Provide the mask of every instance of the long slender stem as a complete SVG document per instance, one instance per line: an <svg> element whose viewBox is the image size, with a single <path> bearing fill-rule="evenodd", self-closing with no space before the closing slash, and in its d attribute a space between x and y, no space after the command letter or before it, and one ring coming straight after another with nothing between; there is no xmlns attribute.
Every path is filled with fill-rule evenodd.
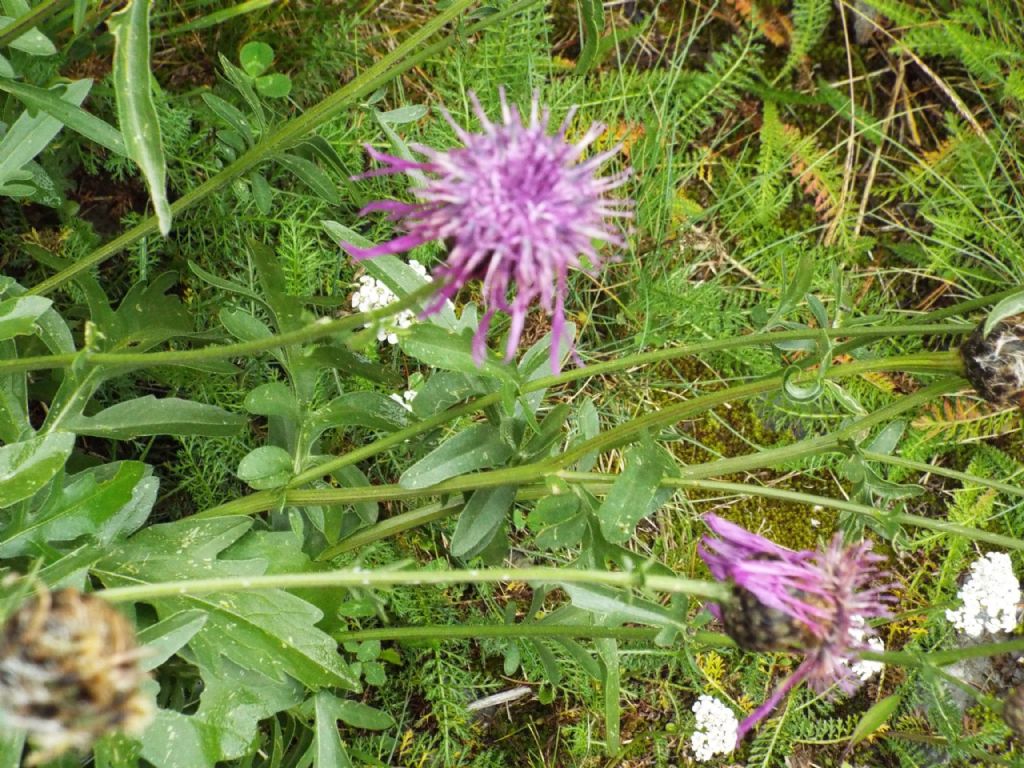
<svg viewBox="0 0 1024 768"><path fill-rule="evenodd" d="M215 344L195 349L136 353L114 353L86 352L85 362L89 367L132 368L151 366L185 366L207 361L244 357L287 346L305 343L387 319L403 309L413 306L421 299L431 294L435 288L425 284L420 289L385 307L336 319L324 317L300 329L250 341L225 344ZM30 357L0 362L0 374L69 367L77 361L81 352L61 355Z"/></svg>
<svg viewBox="0 0 1024 768"><path fill-rule="evenodd" d="M379 640L404 641L498 638L610 638L622 640L653 640L659 632L657 628L634 627L608 627L589 625L574 625L531 623L468 625L464 624L391 627L335 632L334 637L339 643L357 641Z"/></svg>
<svg viewBox="0 0 1024 768"><path fill-rule="evenodd" d="M1024 496L1024 487L986 478L928 463L915 461L897 456L866 451L862 451L861 455L866 459L921 472L934 474L968 483L984 486L1015 496Z"/></svg>
<svg viewBox="0 0 1024 768"><path fill-rule="evenodd" d="M705 352L737 348L749 345L818 337L824 332L816 331L793 331L765 334L754 334L728 339L682 345L671 349L633 355L611 361L573 369L554 376L538 378L523 385L519 391L522 395L589 377L624 370L642 365ZM291 480L287 486L294 488L373 456L462 416L477 412L501 401L502 393L493 393L478 398L422 421L304 471ZM916 358L919 362L924 357L940 370L948 371L959 370L959 363L955 362L952 353L929 353L925 356L910 356L891 358L901 365L911 365ZM766 389L779 385L780 380L770 379L755 384ZM948 326L949 332L964 332L964 325ZM931 333L944 328L930 325Z"/></svg>
<svg viewBox="0 0 1024 768"><path fill-rule="evenodd" d="M778 387L782 377L742 385L699 397L641 417L605 433L575 449L548 460L459 477L423 489L410 489L394 486L313 490L280 489L259 492L201 512L195 518L257 513L284 504L340 504L387 499L396 500L449 494L502 485L520 485L541 480L562 470L587 453L605 449L611 445L621 445L646 430L659 428L717 405ZM687 479L698 479L715 475L719 476L764 467L837 449L847 439L941 394L959 389L964 382L953 376L900 399L828 435L801 441L795 444L745 455L682 468L682 476ZM866 361L833 368L828 374L835 377L872 370ZM612 437L601 441L604 434Z"/></svg>
<svg viewBox="0 0 1024 768"><path fill-rule="evenodd" d="M996 303L1020 291L1020 286L1015 286L995 293L961 302L945 307L929 311L926 318L921 318L926 322L930 321L935 322L950 317L966 314L973 311Z"/></svg>
<svg viewBox="0 0 1024 768"><path fill-rule="evenodd" d="M984 657L1024 651L1024 637L1003 642L984 644L924 653L916 651L861 651L860 658L905 666L920 666L926 664L940 666L954 663L963 659Z"/></svg>
<svg viewBox="0 0 1024 768"><path fill-rule="evenodd" d="M1024 540L985 531L945 521L903 513L890 513L855 502L782 489L750 484L732 483L719 481L666 478L661 483L669 487L692 488L715 490L742 495L753 495L810 505L816 505L850 512L882 521L892 521L905 525L957 535L971 540L982 541L1008 549L1024 550ZM572 473L561 473L560 477L573 482Z"/></svg>
<svg viewBox="0 0 1024 768"><path fill-rule="evenodd" d="M716 351L726 351L753 345L772 344L789 341L845 338L854 339L870 339L894 336L957 334L968 334L974 327L962 323L938 325L938 324L916 324L828 329L811 329L757 333L716 340L686 344L675 347L630 355L605 362L568 370L554 376L543 377L530 382L534 389L543 389L574 381L586 377L594 377L686 356Z"/></svg>
<svg viewBox="0 0 1024 768"><path fill-rule="evenodd" d="M710 480L667 477L660 482L663 487L707 489L742 495L752 495L851 512L878 520L894 521L906 526L934 530L1015 550L1024 550L1024 540L939 520L903 513L891 513L847 500L757 485ZM446 504L434 503L413 511L393 516L369 528L357 532L323 553L320 559L329 559L345 552L356 550L373 542L457 513L463 506L462 501L451 501ZM368 500L367 489L330 489L290 492L284 496L283 503L299 505L324 505ZM600 495L606 494L617 478L615 474L556 471L546 477L556 477L569 483L583 485L592 493ZM537 499L549 494L550 490L545 481L519 487L516 500ZM378 500L408 498L409 491L398 486L376 486L382 494ZM485 486L478 475L466 477L457 491L466 492Z"/></svg>
<svg viewBox="0 0 1024 768"><path fill-rule="evenodd" d="M558 375L533 380L524 386L523 392L535 391L584 378L705 352L726 350L757 345L819 338L823 333L829 337L878 338L897 332L901 335L919 335L967 333L972 328L961 324L893 326L843 330L801 330L747 335L720 340L697 343L639 354L571 370ZM353 315L331 322L321 319L304 328L249 342L221 345L211 345L194 350L171 350L141 353L92 353L88 358L90 366L137 367L161 365L188 365L198 362L247 356L273 349L308 342L364 323L386 318L414 304L436 289L429 285L387 307L368 313ZM58 355L45 355L0 361L0 374L67 368L75 363L78 355L70 353Z"/></svg>
<svg viewBox="0 0 1024 768"><path fill-rule="evenodd" d="M775 376L770 378L737 386L650 413L608 430L578 445L559 457L560 465L565 466L592 452L606 450L623 444L639 433L663 427L678 421L692 411L692 404L702 400L716 404L779 388L783 383L783 376ZM759 462L761 456L770 455L776 457L773 463L820 452L837 446L839 442L880 422L888 420L892 411L902 411L908 402L914 405L925 402L936 396L963 387L963 380L956 378L944 380L905 397L858 420L851 425L825 436L776 449L733 459L719 460L713 463L721 469L714 474L726 474L746 469L745 463L755 461L754 466L768 466ZM890 370L910 370L923 363L933 371L953 372L959 369L959 358L940 354L898 356L876 360L857 361L829 369L826 373L827 379L840 379L871 372Z"/></svg>
<svg viewBox="0 0 1024 768"><path fill-rule="evenodd" d="M422 586L433 585L526 582L555 584L564 583L643 588L669 593L683 593L720 601L730 599L730 589L720 583L632 572L617 572L549 567L530 567L517 569L498 568L434 571L367 570L358 568L334 571L245 577L228 577L139 584L102 590L96 594L112 602L149 601L165 597L207 594L211 593L303 588L380 588L394 586ZM113 578L124 579L124 574L110 574Z"/></svg>
<svg viewBox="0 0 1024 768"><path fill-rule="evenodd" d="M0 33L0 47L5 47L24 34L67 6L71 4L71 0L45 0L38 5L6 27Z"/></svg>
<svg viewBox="0 0 1024 768"><path fill-rule="evenodd" d="M684 478L691 479L732 474L775 465L796 459L840 449L842 443L880 423L886 423L902 413L925 403L934 398L963 388L966 382L958 377L949 377L891 403L827 435L803 440L793 444L741 456L688 466L681 469L681 474Z"/></svg>
<svg viewBox="0 0 1024 768"><path fill-rule="evenodd" d="M385 82L407 70L423 59L425 53L434 53L435 47L424 49L424 42L474 4L477 0L454 0L447 8L425 23L393 50L368 68L365 72L273 132L217 174L177 200L171 207L173 216L177 216L297 141L359 98L371 93ZM35 286L29 293L46 294L76 275L104 261L144 237L157 232L157 217L151 216L65 269ZM495 22L496 14L477 23L480 28ZM455 39L453 34L444 39L445 46ZM522 8L536 0L516 5Z"/></svg>
<svg viewBox="0 0 1024 768"><path fill-rule="evenodd" d="M258 492L206 510L192 517L197 519L238 514L250 514L274 508L282 503L327 503L337 493L335 504L371 500L413 498L468 490L464 476L424 489L407 489L383 486L329 490L299 491L294 488L382 450L381 445L398 445L423 430L423 421L367 446L323 463L293 478L287 490L277 489ZM571 464L583 455L627 442L644 431L662 427L725 402L729 402L778 388L782 383L782 376L775 376L701 396L651 413L607 431L558 457L540 462L475 474L469 481L476 488L525 483L537 480ZM831 378L840 378L886 368L902 369L919 356L904 356L877 361L862 361L835 367L826 373ZM425 420L431 429L450 420L450 411ZM483 398L459 407L467 414L481 407ZM831 436L836 444L850 433L848 428ZM886 418L893 406L878 411ZM772 456L773 451L764 451L752 456ZM832 445L822 438L814 446ZM924 397L930 397L933 389L926 388ZM786 450L792 454L794 447L787 445ZM870 420L862 429L876 422ZM500 393L488 397L500 398Z"/></svg>
<svg viewBox="0 0 1024 768"><path fill-rule="evenodd" d="M637 627L602 627L598 626L532 623L468 625L463 624L386 627L336 632L334 636L339 642L377 640L390 640L401 641L519 637L564 637L583 638L614 637L620 639L653 639L659 632L657 628ZM917 667L926 665L943 666L968 658L978 658L1024 651L1024 639L930 652L908 651L860 651L859 658L895 665ZM728 636L714 632L699 631L694 633L693 640L699 644L720 647L736 644Z"/></svg>
<svg viewBox="0 0 1024 768"><path fill-rule="evenodd" d="M959 388L963 383L959 378L946 379L905 397L829 435L810 439L788 446L681 468L682 479L691 481L769 466L815 454L839 449L843 441L880 422L884 422L940 394ZM270 508L269 502L320 505L352 503L357 500L370 500L360 494L376 491L375 499L410 498L411 490L392 485L361 488L291 491L259 499L259 504L254 503L258 493L205 512L199 516L252 513ZM325 550L317 559L328 560L354 548L353 539L364 545L443 517L462 508L460 504L450 504L445 508L431 507L392 516ZM445 493L465 492L479 488L507 484L508 476L499 474L505 470L495 470L453 479L442 484L420 490L419 495L438 494L441 487ZM537 485L519 489L518 499L549 493L543 481L549 477L572 476L552 461L514 468L535 467L536 476L532 479ZM908 526L927 519L908 516L903 519Z"/></svg>

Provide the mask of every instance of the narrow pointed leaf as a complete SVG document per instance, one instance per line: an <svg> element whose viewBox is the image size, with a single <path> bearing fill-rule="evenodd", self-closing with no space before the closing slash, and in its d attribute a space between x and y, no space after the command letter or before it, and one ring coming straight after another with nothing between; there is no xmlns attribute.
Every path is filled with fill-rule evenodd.
<svg viewBox="0 0 1024 768"><path fill-rule="evenodd" d="M158 117L152 93L150 61L149 3L144 0L131 0L124 9L111 16L109 26L115 38L115 52L113 66L113 77L119 124L129 155L139 166L146 181L158 220L160 232L166 236L170 230L172 214L166 191L166 166Z"/></svg>
<svg viewBox="0 0 1024 768"><path fill-rule="evenodd" d="M424 488L464 473L500 465L511 455L512 450L502 439L498 429L488 424L474 424L448 440L408 469L398 481L403 488Z"/></svg>
<svg viewBox="0 0 1024 768"><path fill-rule="evenodd" d="M45 148L60 131L63 126L61 121L47 114L38 113L31 116L27 110L12 124L0 142L0 186L17 178L22 168ZM76 106L83 102L90 88L90 80L80 80L69 84L60 98Z"/></svg>
<svg viewBox="0 0 1024 768"><path fill-rule="evenodd" d="M127 156L127 149L119 131L103 120L91 114L84 109L62 98L56 92L12 80L0 79L0 90L10 93L30 108L43 111L76 132L121 156ZM91 79L83 81L91 84Z"/></svg>
<svg viewBox="0 0 1024 768"><path fill-rule="evenodd" d="M874 705L862 716L850 738L851 745L855 745L869 737L885 724L898 708L902 700L901 695L895 694L883 699Z"/></svg>

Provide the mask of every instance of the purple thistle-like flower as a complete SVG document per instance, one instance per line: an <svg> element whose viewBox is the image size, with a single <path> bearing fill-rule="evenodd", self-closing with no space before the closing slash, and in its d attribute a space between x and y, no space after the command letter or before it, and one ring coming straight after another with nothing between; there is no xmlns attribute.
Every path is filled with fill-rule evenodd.
<svg viewBox="0 0 1024 768"><path fill-rule="evenodd" d="M862 682L851 666L860 650L867 650L864 619L889 616L890 584L880 566L885 558L872 552L869 540L846 547L838 533L826 549L791 551L710 513L704 519L717 538L705 536L697 550L715 578L733 584L735 598L729 605L713 606L713 612L724 622L726 631L742 647L749 650L797 651L806 654L798 669L740 724L737 741L777 706L787 693L804 680L817 692L823 693L834 685L851 695Z"/></svg>
<svg viewBox="0 0 1024 768"><path fill-rule="evenodd" d="M624 245L623 233L608 219L632 217L632 201L607 195L627 181L629 170L609 176L597 176L598 169L619 151L620 145L583 160L586 150L606 129L595 122L576 144L566 142L566 133L577 108L570 109L556 134L549 134L550 113L534 93L528 121L524 122L517 108L508 104L503 89L500 93L502 123L490 122L474 93L469 94L484 133L468 133L442 108L442 113L463 145L445 152L418 144L410 145L424 160L408 160L367 148L368 153L385 165L358 178L417 171L427 174L426 183L411 190L418 202L376 201L363 208L360 214L383 210L406 231L388 242L367 249L341 244L356 260L403 252L432 240L444 240L451 246L446 262L433 273L441 288L425 313L435 313L471 279L483 279L485 311L473 340L473 352L478 364L486 354L486 335L493 316L500 311L512 317L505 357L511 359L519 343L528 309L536 301L552 320L551 365L558 371L560 343L565 332L564 306L569 268L595 273L603 263L594 242Z"/></svg>

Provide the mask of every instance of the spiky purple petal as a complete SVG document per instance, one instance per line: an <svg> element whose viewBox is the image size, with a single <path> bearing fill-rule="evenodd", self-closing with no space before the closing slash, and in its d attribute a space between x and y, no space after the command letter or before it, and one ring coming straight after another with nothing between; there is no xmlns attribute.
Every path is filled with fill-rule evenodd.
<svg viewBox="0 0 1024 768"><path fill-rule="evenodd" d="M869 540L846 547L838 534L825 549L794 552L709 513L704 518L715 537L705 536L697 549L713 576L755 596L762 605L796 620L803 626L807 640L804 660L796 671L759 707L744 720L739 731L740 738L763 718L768 715L791 689L804 680L819 694L835 686L850 694L862 683L851 667L859 650L867 649L867 642L858 641L851 630L860 628L865 619L889 616L890 585L879 567L885 558L873 553ZM726 612L718 609L715 616L723 617Z"/></svg>
<svg viewBox="0 0 1024 768"><path fill-rule="evenodd" d="M494 314L501 311L512 318L505 359L514 357L530 307L536 302L552 320L551 366L557 373L565 327L564 306L569 268L595 273L603 263L594 242L620 246L625 243L621 230L607 220L632 217L632 201L606 195L627 181L629 170L606 177L597 176L598 169L619 151L619 146L582 160L587 149L605 130L596 123L573 145L565 137L576 108L572 108L554 135L549 134L550 112L534 95L526 122L515 105L510 105L501 90L501 123L490 121L474 93L469 95L483 133L468 133L442 108L442 114L464 146L443 152L417 143L410 146L424 159L410 160L367 148L371 157L384 165L355 178L364 178L417 171L426 175L426 183L411 190L417 202L375 201L360 212L386 212L390 219L401 222L406 234L368 249L341 244L356 260L405 251L435 239L453 243L445 263L435 270L440 293L425 311L436 311L471 279L482 279L485 311L473 340L474 355L479 363L486 353L486 334Z"/></svg>

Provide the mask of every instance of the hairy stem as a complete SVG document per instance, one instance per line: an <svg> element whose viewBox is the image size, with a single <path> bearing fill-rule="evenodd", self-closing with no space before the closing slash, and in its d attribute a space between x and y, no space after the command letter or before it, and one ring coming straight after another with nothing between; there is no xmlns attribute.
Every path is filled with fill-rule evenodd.
<svg viewBox="0 0 1024 768"><path fill-rule="evenodd" d="M306 343L355 329L390 317L432 293L434 287L426 285L404 298L385 307L336 319L321 317L303 328L250 341L225 344L215 344L189 350L167 350L158 352L122 353L83 352L59 355L31 357L0 362L0 374L58 368L69 368L84 355L84 362L88 368L103 367L117 369L130 369L151 366L186 366L201 362L244 357L287 346Z"/></svg>
<svg viewBox="0 0 1024 768"><path fill-rule="evenodd" d="M1017 496L1024 496L1024 487L990 479L928 463L915 461L892 455L878 453L862 450L861 454L865 459L926 473L934 474L953 479L994 489L1007 494Z"/></svg>
<svg viewBox="0 0 1024 768"><path fill-rule="evenodd" d="M521 582L556 584L563 583L642 588L669 593L681 593L722 601L730 599L730 591L727 586L713 582L645 574L641 572L615 572L538 566L516 569L496 568L432 571L366 570L359 568L335 571L244 577L228 577L139 584L102 590L95 594L112 602L149 601L165 597L192 596L211 593L303 588L380 588L396 586L413 586ZM124 579L124 574L109 574L113 578Z"/></svg>

